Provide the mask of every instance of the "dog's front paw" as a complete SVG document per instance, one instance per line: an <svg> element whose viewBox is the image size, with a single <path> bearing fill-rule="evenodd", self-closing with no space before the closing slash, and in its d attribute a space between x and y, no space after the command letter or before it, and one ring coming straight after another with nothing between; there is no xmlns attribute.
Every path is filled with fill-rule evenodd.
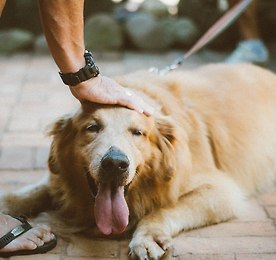
<svg viewBox="0 0 276 260"><path fill-rule="evenodd" d="M129 254L131 258L137 258L143 260L149 259L153 259L156 260L161 258L171 246L171 237L168 236L162 233L155 233L153 234L149 233L143 234L139 233L141 234L135 234L129 245L130 250Z"/></svg>

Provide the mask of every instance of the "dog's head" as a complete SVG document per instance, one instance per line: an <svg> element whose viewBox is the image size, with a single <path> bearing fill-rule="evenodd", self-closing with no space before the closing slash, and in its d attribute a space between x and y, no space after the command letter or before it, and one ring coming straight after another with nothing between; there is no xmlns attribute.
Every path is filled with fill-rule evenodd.
<svg viewBox="0 0 276 260"><path fill-rule="evenodd" d="M89 175L90 185L95 197L94 213L97 226L104 234L115 234L122 233L128 224L129 210L125 197L125 192L128 188L129 194L134 187L150 181L153 190L156 182L168 182L173 174L175 165L173 153L173 144L175 140L173 124L170 119L164 116L153 116L147 117L127 108L116 106L109 106L90 104L85 104L74 116L62 119L56 123L51 132L54 136L55 152L55 156L62 152L64 157L68 154L67 164L84 166ZM55 164L58 160L52 158L49 162L50 170L55 171L59 167Z"/></svg>

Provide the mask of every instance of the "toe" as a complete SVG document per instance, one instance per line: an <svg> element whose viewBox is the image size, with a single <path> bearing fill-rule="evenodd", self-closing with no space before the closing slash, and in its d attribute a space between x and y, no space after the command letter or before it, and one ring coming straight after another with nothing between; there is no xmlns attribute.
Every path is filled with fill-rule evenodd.
<svg viewBox="0 0 276 260"><path fill-rule="evenodd" d="M20 250L33 250L38 247L42 246L43 244L52 240L56 238L55 237L53 233L51 233L50 229L48 226L44 225L39 225L32 228L23 234L19 236L12 241L4 247L5 248L0 249L0 252L12 252ZM7 224L11 224L10 229L19 225L23 223L16 223L19 221L15 219L14 223L12 222ZM8 220L13 221L10 217L9 216ZM7 231L4 230L3 233L5 234Z"/></svg>
<svg viewBox="0 0 276 260"><path fill-rule="evenodd" d="M51 240L55 238L54 234L50 232L50 228L49 228L46 226L37 226L32 229L33 234L37 237L41 239L41 240L45 242L49 242Z"/></svg>
<svg viewBox="0 0 276 260"><path fill-rule="evenodd" d="M21 250L32 250L36 248L37 248L37 244L33 241L30 240L26 238L17 238L3 248L2 247L1 252L11 252Z"/></svg>
<svg viewBox="0 0 276 260"><path fill-rule="evenodd" d="M51 233L44 233L42 239L45 243L46 243L54 239L55 239L55 235Z"/></svg>

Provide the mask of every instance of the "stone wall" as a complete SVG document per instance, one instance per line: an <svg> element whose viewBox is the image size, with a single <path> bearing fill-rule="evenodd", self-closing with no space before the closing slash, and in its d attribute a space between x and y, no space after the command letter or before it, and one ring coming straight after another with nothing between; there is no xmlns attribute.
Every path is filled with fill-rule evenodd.
<svg viewBox="0 0 276 260"><path fill-rule="evenodd" d="M158 0L145 0L144 4L134 13L128 12L125 8L124 1L119 4L116 4L110 0L85 0L86 37L87 44L91 49L110 50L116 50L133 48L151 51L159 51L171 48L185 48L189 47L213 24L224 14L217 9L217 0L180 0L178 7L178 16L170 16L168 12L167 7ZM45 44L43 45L42 31L39 18L39 12L36 0L8 0L1 19L0 26L0 53L1 51L1 44L5 44L1 37L3 35L12 42L13 38L18 41L20 36L24 35L24 44L19 43L11 46L19 46L14 49L31 48L34 46L41 46L45 49ZM276 41L276 0L259 0L258 9L259 22L262 35L266 41ZM235 23L210 44L212 48L233 48L239 37ZM7 46L3 46L2 50L12 52L12 48L7 48ZM26 41L28 32L32 43L30 40Z"/></svg>
<svg viewBox="0 0 276 260"><path fill-rule="evenodd" d="M190 17L195 23L199 27L201 34L202 34L223 15L222 11L218 10L217 4L217 0L180 0L178 7L179 9L178 15L180 16ZM261 34L266 41L276 41L276 0L259 0L257 10L258 20ZM234 23L233 25L213 42L212 45L216 47L232 47L233 44L235 44L239 37L237 30L237 28Z"/></svg>

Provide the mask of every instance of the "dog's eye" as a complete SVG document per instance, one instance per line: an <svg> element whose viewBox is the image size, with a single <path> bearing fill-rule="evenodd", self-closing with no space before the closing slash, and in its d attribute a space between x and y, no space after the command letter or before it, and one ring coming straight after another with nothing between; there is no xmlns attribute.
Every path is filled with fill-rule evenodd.
<svg viewBox="0 0 276 260"><path fill-rule="evenodd" d="M86 130L90 132L98 133L100 131L101 127L99 124L95 123L93 124L91 124L86 127Z"/></svg>
<svg viewBox="0 0 276 260"><path fill-rule="evenodd" d="M131 132L133 135L138 136L142 136L143 135L143 131L138 129L132 129Z"/></svg>

